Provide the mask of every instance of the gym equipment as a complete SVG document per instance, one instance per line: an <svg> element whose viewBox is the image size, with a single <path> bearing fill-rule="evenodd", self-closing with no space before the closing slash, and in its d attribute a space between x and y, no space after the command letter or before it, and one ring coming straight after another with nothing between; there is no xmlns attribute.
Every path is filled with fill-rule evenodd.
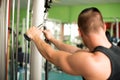
<svg viewBox="0 0 120 80"><path fill-rule="evenodd" d="M12 43L11 50L12 48L11 52L12 50L11 55L11 69L10 73L11 71L10 77L11 75L10 79L13 80L14 80L15 76L15 69L14 60L15 62L14 57L14 53L15 49L13 48L15 48L14 44L15 42L15 38L14 25L14 21L15 7L15 0L13 0L12 3L12 30L11 28L12 32L12 41L11 45Z"/></svg>
<svg viewBox="0 0 120 80"><path fill-rule="evenodd" d="M48 7L49 9L52 2L52 0L45 0L45 6L44 4L45 9L43 19L43 23L37 26L40 30L43 26L44 30L46 29L46 25L45 27L44 25L46 21L46 16L48 11ZM46 59L45 66L45 80L48 80L48 61ZM31 41L29 37L25 34L24 33L24 37L28 42ZM50 41L45 38L45 42L49 44L50 44Z"/></svg>
<svg viewBox="0 0 120 80"><path fill-rule="evenodd" d="M9 27L8 23L9 19L8 20L9 15L8 11L9 13L9 0L0 0L0 38L1 36L0 41L0 80L7 80L8 75L7 77L8 72L7 74L8 70L8 63L7 65L8 61L7 63L8 59L7 61L8 57L7 59L8 55L8 51L7 53L8 49L8 43L7 45L8 41L7 43L8 39L8 25Z"/></svg>
<svg viewBox="0 0 120 80"><path fill-rule="evenodd" d="M16 22L17 20L16 25L16 39L15 37L16 41L16 47L15 45L16 49L16 50L15 54L16 52L15 59L16 59L15 62L15 80L17 80L18 76L17 77L18 68L17 70L18 64L17 65L18 57L18 43L19 33L19 29L20 17L20 0L17 0L17 17Z"/></svg>
<svg viewBox="0 0 120 80"><path fill-rule="evenodd" d="M48 11L48 8L50 8L52 1L53 0L45 0L45 6L44 4L45 9L44 14L43 20L44 19L43 23L41 23L41 24L37 26L40 30L42 27L46 27L41 25L44 25L44 24L46 20L45 18ZM24 35L25 39L29 41L30 41L30 39L25 33ZM47 28L43 28L45 29Z"/></svg>

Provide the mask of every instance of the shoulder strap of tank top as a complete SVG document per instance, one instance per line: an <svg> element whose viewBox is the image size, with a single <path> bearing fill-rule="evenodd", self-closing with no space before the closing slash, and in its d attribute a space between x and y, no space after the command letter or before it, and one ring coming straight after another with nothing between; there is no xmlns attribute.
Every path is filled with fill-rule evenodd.
<svg viewBox="0 0 120 80"><path fill-rule="evenodd" d="M97 46L94 50L93 52L99 51L110 57L113 57L111 56L113 52L113 49L116 47L113 45L109 48L108 48L101 46Z"/></svg>
<svg viewBox="0 0 120 80"><path fill-rule="evenodd" d="M95 48L94 49L92 52L100 51L104 53L109 53L107 52L111 53L111 49L113 48L113 44L111 47L112 48L107 48L102 46L98 46Z"/></svg>
<svg viewBox="0 0 120 80"><path fill-rule="evenodd" d="M106 51L106 48L102 46L98 46L95 48L94 49L92 52L100 51L104 52L102 51Z"/></svg>

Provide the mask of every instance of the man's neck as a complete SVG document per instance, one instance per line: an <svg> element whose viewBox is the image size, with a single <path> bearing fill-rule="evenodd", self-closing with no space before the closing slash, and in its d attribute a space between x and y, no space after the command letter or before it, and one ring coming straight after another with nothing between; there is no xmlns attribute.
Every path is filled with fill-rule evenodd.
<svg viewBox="0 0 120 80"><path fill-rule="evenodd" d="M92 50L93 52L94 48L96 48L98 46L103 46L107 48L110 48L111 47L111 43L110 43L105 35L100 36L102 35L91 35L88 40L88 41L87 45L91 52Z"/></svg>

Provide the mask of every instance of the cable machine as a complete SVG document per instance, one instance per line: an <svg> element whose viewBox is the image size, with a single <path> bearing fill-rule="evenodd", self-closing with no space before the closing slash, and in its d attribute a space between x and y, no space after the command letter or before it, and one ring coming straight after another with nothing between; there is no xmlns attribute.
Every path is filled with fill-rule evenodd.
<svg viewBox="0 0 120 80"><path fill-rule="evenodd" d="M45 30L46 28L45 24L46 22L48 9L51 7L52 0L45 0L44 8L46 9L44 11L43 22L39 25L36 27L40 28L44 27ZM46 59L45 66L45 80L48 80L48 61ZM25 33L24 35L25 39L29 41L30 41L30 39ZM45 40L49 45L50 43L46 38Z"/></svg>

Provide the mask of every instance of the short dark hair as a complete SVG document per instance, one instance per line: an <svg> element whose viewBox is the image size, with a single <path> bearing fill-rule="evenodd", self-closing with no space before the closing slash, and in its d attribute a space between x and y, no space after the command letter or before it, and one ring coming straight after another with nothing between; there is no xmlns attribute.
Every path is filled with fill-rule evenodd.
<svg viewBox="0 0 120 80"><path fill-rule="evenodd" d="M98 31L98 27L101 27L99 26L103 27L103 20L101 12L95 7L92 7L84 9L79 15L78 18L78 25L81 30L86 34L87 34L92 31L93 32L97 31L96 32Z"/></svg>

